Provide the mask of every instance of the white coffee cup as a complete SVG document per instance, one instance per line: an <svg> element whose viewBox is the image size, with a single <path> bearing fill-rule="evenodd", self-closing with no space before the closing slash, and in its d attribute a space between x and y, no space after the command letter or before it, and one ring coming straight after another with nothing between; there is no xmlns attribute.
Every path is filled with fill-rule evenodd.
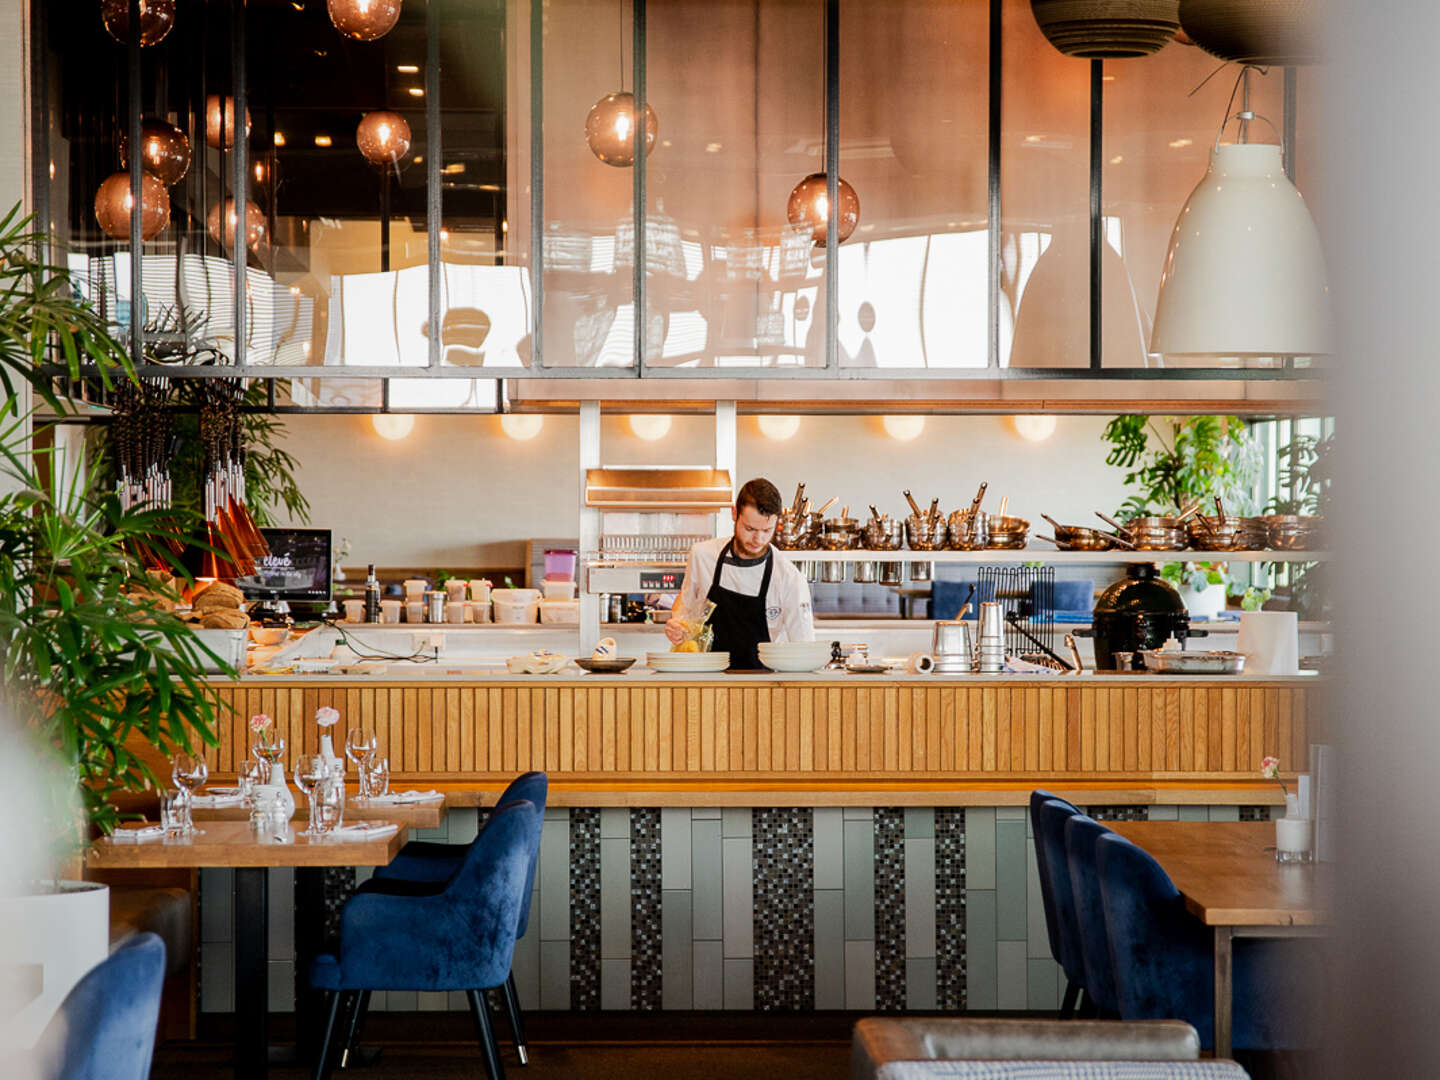
<svg viewBox="0 0 1440 1080"><path fill-rule="evenodd" d="M380 618L381 623L399 623L401 618L402 601L398 599L381 599L380 604L381 613Z"/></svg>

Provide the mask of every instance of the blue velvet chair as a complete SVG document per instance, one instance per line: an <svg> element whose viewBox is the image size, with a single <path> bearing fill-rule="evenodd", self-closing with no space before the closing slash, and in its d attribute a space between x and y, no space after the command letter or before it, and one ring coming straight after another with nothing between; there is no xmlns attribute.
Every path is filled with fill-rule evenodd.
<svg viewBox="0 0 1440 1080"><path fill-rule="evenodd" d="M539 847L541 816L532 802L520 801L497 807L450 880L441 882L375 878L347 902L342 912L339 955L317 956L309 973L311 985L325 993L327 1022L315 1078L328 1078L333 1057L331 1047L342 1005L352 1014L359 1009L361 993L375 990L466 991L490 1080L502 1080L503 1070L483 991L504 985L510 973L521 909L527 894L530 869Z"/></svg>
<svg viewBox="0 0 1440 1080"><path fill-rule="evenodd" d="M424 841L409 841L389 865L376 868L371 880L401 879L413 881L443 882L449 879L459 867L471 845L467 843L454 844ZM532 771L521 775L511 782L496 801L497 807L518 801L530 801L543 819L548 792L548 777L544 772ZM524 1031L523 1015L512 973L505 981L503 995L519 1064L528 1065L528 1048ZM342 1062L344 1068L353 1053L361 1024L368 1010L369 996L366 992L352 1012ZM534 880L538 862L538 850L531 862L516 937L523 938L527 932ZM360 891L365 892L368 885L362 884Z"/></svg>
<svg viewBox="0 0 1440 1080"><path fill-rule="evenodd" d="M1159 863L1144 850L1112 832L1097 841L1096 854L1120 1013L1123 1019L1167 1018L1184 1019L1198 1030L1202 1046L1213 1046L1214 967L1212 933L1186 910L1181 896ZM1233 952L1233 1047L1246 1050L1283 1050L1314 1045L1315 1028L1307 1010L1306 989L1321 985L1314 952L1302 941L1236 942Z"/></svg>
<svg viewBox="0 0 1440 1080"><path fill-rule="evenodd" d="M1096 845L1102 836L1113 835L1112 831L1084 814L1069 818L1064 827L1064 851L1069 870L1087 996L1100 1017L1121 1016L1115 985L1115 973L1096 863Z"/></svg>
<svg viewBox="0 0 1440 1080"><path fill-rule="evenodd" d="M37 1043L35 1076L50 1080L145 1080L149 1075L156 1035L165 970L165 949L162 939L152 932L139 933L88 972L71 990Z"/></svg>
<svg viewBox="0 0 1440 1080"><path fill-rule="evenodd" d="M1060 964L1066 976L1067 984L1060 1010L1061 1017L1073 1016L1084 982L1083 961L1080 954L1068 868L1065 858L1063 826L1067 819L1082 812L1074 805L1042 789L1036 789L1030 797L1031 831L1034 839L1038 874L1051 954Z"/></svg>

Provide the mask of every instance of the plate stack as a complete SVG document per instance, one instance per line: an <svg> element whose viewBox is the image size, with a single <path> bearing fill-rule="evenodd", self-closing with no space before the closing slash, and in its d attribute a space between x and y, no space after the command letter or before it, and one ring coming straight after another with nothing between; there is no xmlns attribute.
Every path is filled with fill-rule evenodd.
<svg viewBox="0 0 1440 1080"><path fill-rule="evenodd" d="M825 667L832 658L831 645L827 642L789 642L785 643L760 643L757 648L760 661L765 667L778 672L813 672Z"/></svg>
<svg viewBox="0 0 1440 1080"><path fill-rule="evenodd" d="M730 665L730 654L726 652L667 652L647 652L647 666L656 672L667 673L708 673L725 671Z"/></svg>

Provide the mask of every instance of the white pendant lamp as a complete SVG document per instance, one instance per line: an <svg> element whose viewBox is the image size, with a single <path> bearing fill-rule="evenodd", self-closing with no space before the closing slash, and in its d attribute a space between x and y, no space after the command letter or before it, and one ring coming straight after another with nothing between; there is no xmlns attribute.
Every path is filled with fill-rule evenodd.
<svg viewBox="0 0 1440 1080"><path fill-rule="evenodd" d="M1280 146L1244 143L1214 147L1208 172L1190 195L1173 229L1162 273L1150 351L1169 356L1243 357L1248 356L1311 356L1330 352L1332 339L1331 304L1319 234L1299 192L1284 173Z"/></svg>

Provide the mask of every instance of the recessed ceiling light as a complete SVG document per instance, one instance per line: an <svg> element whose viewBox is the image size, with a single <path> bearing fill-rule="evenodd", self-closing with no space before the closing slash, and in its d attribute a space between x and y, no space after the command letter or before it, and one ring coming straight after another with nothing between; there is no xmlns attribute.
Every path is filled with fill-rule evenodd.
<svg viewBox="0 0 1440 1080"><path fill-rule="evenodd" d="M420 87L410 87L407 92L413 97L424 97L424 89Z"/></svg>
<svg viewBox="0 0 1440 1080"><path fill-rule="evenodd" d="M282 147L286 145L286 140L285 136L282 132L276 131L273 136L273 145L277 147Z"/></svg>
<svg viewBox="0 0 1440 1080"><path fill-rule="evenodd" d="M414 74L419 72L419 65L403 64L401 65L397 65L396 72L407 74Z"/></svg>
<svg viewBox="0 0 1440 1080"><path fill-rule="evenodd" d="M332 146L333 141L330 135L320 134L314 137L314 144L318 147L324 148Z"/></svg>

